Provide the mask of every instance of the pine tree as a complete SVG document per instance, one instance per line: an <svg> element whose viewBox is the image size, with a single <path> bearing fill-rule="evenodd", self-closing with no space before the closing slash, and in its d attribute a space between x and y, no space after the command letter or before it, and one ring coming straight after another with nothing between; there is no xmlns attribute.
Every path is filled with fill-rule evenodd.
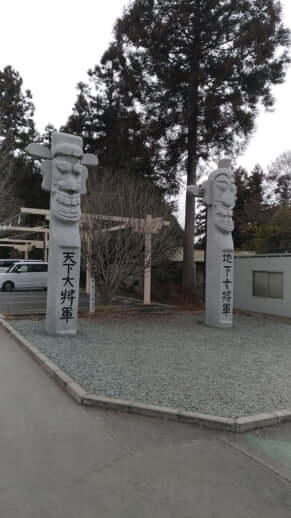
<svg viewBox="0 0 291 518"><path fill-rule="evenodd" d="M206 159L222 150L228 152L235 150L245 143L253 131L258 102L270 109L274 102L271 92L272 85L283 81L289 60L287 52L289 33L282 23L280 2L276 0L176 0L135 0L115 26L115 36L119 53L119 62L123 67L128 86L140 108L145 125L161 146L161 166L165 175L176 177L177 173L186 172L188 185L195 183L197 166L201 158ZM185 294L192 292L193 272L194 199L187 194L186 203L184 254L184 277L183 282Z"/></svg>
<svg viewBox="0 0 291 518"><path fill-rule="evenodd" d="M63 129L72 133L83 135L85 150L89 152L97 153L100 161L99 174L101 170L110 171L114 174L131 174L136 177L146 178L157 185L159 181L155 166L155 142L146 132L141 121L141 116L136 109L128 92L128 87L120 76L120 65L116 59L117 52L115 47L111 46L102 58L102 63L88 72L88 84L79 83L77 100L67 123ZM163 190L168 190L164 177L163 182L158 186Z"/></svg>
<svg viewBox="0 0 291 518"><path fill-rule="evenodd" d="M257 164L249 175L244 168L237 168L234 173L237 190L237 194L236 203L233 211L234 227L233 235L234 245L235 249L252 249L256 247L255 242L257 234L261 227L268 222L274 211L272 207L266 199L264 194L266 182L266 177L261 167ZM205 248L206 230L206 209L203 203L199 201L199 209L196 217L195 234L198 239L196 243L196 248Z"/></svg>
<svg viewBox="0 0 291 518"><path fill-rule="evenodd" d="M0 158L0 174L1 190L3 194L1 202L0 219L7 217L16 212L21 204L37 207L47 206L47 196L40 191L41 177L32 160L26 155L25 150L26 146L36 138L36 133L33 120L34 110L31 93L29 90L23 91L23 82L18 72L14 70L11 66L6 66L0 73L0 137L2 137L2 142Z"/></svg>
<svg viewBox="0 0 291 518"><path fill-rule="evenodd" d="M24 152L25 148L35 136L35 131L33 119L34 109L30 90L22 91L22 79L19 74L10 66L6 66L0 73L0 134L4 139L3 149L9 149L10 152L18 155Z"/></svg>
<svg viewBox="0 0 291 518"><path fill-rule="evenodd" d="M273 213L268 222L261 226L256 233L253 241L255 250L260 253L282 253L291 251L291 207L284 205L276 208Z"/></svg>
<svg viewBox="0 0 291 518"><path fill-rule="evenodd" d="M197 208L195 226L195 235L197 239L196 243L195 248L200 249L204 249L205 251L206 245L206 238L207 216L207 209L203 202L200 200L198 200L198 204Z"/></svg>
<svg viewBox="0 0 291 518"><path fill-rule="evenodd" d="M238 168L235 172L235 177L237 189L237 198L234 210L234 229L233 236L235 249L253 249L255 245L254 242L255 237L261 226L267 222L271 215L272 210L264 196L264 192L266 181L265 175L261 167L257 164L249 175L243 168Z"/></svg>

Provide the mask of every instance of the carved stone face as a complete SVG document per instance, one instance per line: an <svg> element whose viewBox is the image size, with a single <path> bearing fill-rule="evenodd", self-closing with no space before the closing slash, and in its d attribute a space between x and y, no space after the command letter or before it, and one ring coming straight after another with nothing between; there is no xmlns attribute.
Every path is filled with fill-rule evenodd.
<svg viewBox="0 0 291 518"><path fill-rule="evenodd" d="M215 225L221 232L228 233L233 231L234 225L232 217L236 199L236 193L237 191L234 177L230 169L219 169L218 170L213 178L213 203L215 210Z"/></svg>
<svg viewBox="0 0 291 518"><path fill-rule="evenodd" d="M81 137L60 132L53 132L51 138L51 146L49 147L34 143L30 144L26 150L29 155L36 159L41 160L42 188L47 191L51 191L51 215L52 219L68 224L78 223L81 215L80 204L80 195L86 193L86 182L88 175L88 171L87 167L94 167L98 165L98 157L92 154L83 154L83 141Z"/></svg>
<svg viewBox="0 0 291 518"><path fill-rule="evenodd" d="M81 164L80 158L69 156L56 155L52 162L51 209L51 214L53 218L63 223L78 222L80 219L81 214L80 203L80 196L83 191L82 186L87 175L87 168Z"/></svg>

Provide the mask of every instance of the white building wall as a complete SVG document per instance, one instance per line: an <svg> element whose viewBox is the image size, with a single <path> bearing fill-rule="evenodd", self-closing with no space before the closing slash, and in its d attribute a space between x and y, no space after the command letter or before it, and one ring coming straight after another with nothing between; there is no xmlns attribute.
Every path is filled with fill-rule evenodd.
<svg viewBox="0 0 291 518"><path fill-rule="evenodd" d="M264 256L260 255L248 257L236 257L234 267L234 308L242 310L251 311L281 316L287 317L291 317L291 255L274 255ZM283 299L269 298L253 296L253 271L283 272Z"/></svg>

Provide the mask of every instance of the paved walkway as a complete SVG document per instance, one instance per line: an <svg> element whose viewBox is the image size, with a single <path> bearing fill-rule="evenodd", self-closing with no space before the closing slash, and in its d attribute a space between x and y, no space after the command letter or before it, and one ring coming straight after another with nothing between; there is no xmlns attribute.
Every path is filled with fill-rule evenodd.
<svg viewBox="0 0 291 518"><path fill-rule="evenodd" d="M291 474L291 458L287 468L284 454L272 456L264 452L260 444L248 446L247 438L236 439L231 435L204 430L195 427L135 416L84 408L73 402L19 346L0 328L0 518L229 518L291 518L291 483L286 480ZM282 442L282 437L288 448L291 429L285 426L275 432L270 429L269 433ZM251 437L264 441L264 437L252 433Z"/></svg>

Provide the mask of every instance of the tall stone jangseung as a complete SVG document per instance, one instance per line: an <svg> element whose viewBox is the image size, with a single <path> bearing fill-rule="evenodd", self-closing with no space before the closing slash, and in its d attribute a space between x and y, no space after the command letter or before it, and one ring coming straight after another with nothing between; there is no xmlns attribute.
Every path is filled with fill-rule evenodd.
<svg viewBox="0 0 291 518"><path fill-rule="evenodd" d="M214 327L232 327L233 315L233 264L234 260L232 232L234 228L233 217L233 209L235 205L236 197L236 190L235 179L231 167L231 161L227 159L220 161L217 170L211 173L208 179L203 186L204 202L207 207L207 228L206 261L206 299L205 304L206 308L205 321L207 325Z"/></svg>
<svg viewBox="0 0 291 518"><path fill-rule="evenodd" d="M80 252L81 248L79 227L81 215L80 202L80 195L86 193L86 182L88 175L88 167L98 165L98 160L96 156L88 154L83 154L83 143L81 137L55 132L52 135L50 148L37 144L28 145L27 153L36 159L43 159L41 170L43 178L42 185L43 189L51 192L50 203L50 238L48 268L48 280L46 328L49 335L75 335L77 331L79 288L80 264Z"/></svg>

